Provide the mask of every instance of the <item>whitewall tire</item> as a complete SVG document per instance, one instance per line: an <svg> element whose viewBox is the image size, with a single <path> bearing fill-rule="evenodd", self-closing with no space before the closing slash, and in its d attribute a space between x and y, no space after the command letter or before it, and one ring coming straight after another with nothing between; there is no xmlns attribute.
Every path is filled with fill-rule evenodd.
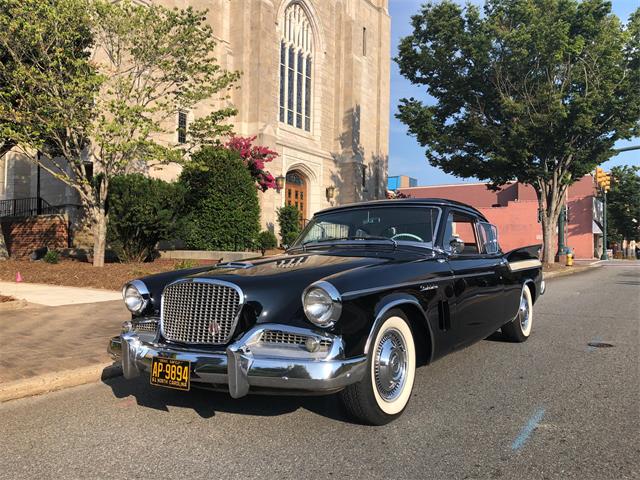
<svg viewBox="0 0 640 480"><path fill-rule="evenodd" d="M502 333L510 340L516 342L523 342L527 340L531 334L533 323L533 299L529 285L524 285L522 291L518 311L514 319L501 327Z"/></svg>
<svg viewBox="0 0 640 480"><path fill-rule="evenodd" d="M341 392L341 398L350 416L363 423L378 425L386 424L400 415L406 407L410 399L415 378L416 364L416 352L413 334L406 315L401 310L393 309L386 314L375 333L368 352L368 368L366 377L356 384L351 385Z"/></svg>

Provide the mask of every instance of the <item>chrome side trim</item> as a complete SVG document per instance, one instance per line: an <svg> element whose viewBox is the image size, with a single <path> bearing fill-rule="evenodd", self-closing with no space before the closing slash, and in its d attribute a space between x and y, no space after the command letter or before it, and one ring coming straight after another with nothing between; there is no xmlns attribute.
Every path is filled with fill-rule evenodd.
<svg viewBox="0 0 640 480"><path fill-rule="evenodd" d="M411 286L416 286L417 289L421 284L446 281L451 280L494 274L494 271L488 270L482 272L478 272L460 275L451 275L426 279L422 279L417 281L405 282L358 290L349 291L342 294L343 299L347 299L366 294L375 293L389 289L399 288Z"/></svg>
<svg viewBox="0 0 640 480"><path fill-rule="evenodd" d="M440 277L429 279L425 279L421 280L387 285L365 289L349 291L342 294L345 299L354 297L366 294L374 293L390 289L406 287L411 286L416 286L416 288L420 285L426 283L430 283L443 281L450 280L454 278L454 276L447 276L445 277Z"/></svg>
<svg viewBox="0 0 640 480"><path fill-rule="evenodd" d="M528 269L537 268L541 267L542 265L541 261L537 259L530 259L526 260L522 260L508 263L508 267L511 272L514 272Z"/></svg>

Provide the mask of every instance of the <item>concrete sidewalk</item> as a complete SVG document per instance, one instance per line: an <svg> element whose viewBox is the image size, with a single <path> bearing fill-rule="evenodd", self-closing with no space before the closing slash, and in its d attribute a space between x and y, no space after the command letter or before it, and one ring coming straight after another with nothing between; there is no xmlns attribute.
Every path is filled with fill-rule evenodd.
<svg viewBox="0 0 640 480"><path fill-rule="evenodd" d="M56 306L82 304L90 304L118 300L122 299L121 293L116 291L51 285L45 284L28 283L0 282L0 294L13 297L34 304L50 306Z"/></svg>
<svg viewBox="0 0 640 480"><path fill-rule="evenodd" d="M13 302L0 304L0 340L1 344L0 367L0 402L12 399L99 380L103 375L110 375L118 371L110 368L112 362L105 349L109 338L119 333L122 322L131 317L121 300L54 307Z"/></svg>

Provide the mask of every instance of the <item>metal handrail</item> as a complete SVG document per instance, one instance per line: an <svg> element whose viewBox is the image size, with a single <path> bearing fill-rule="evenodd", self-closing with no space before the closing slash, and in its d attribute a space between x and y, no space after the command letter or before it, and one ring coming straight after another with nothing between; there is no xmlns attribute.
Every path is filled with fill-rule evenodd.
<svg viewBox="0 0 640 480"><path fill-rule="evenodd" d="M64 206L53 206L41 197L29 197L25 198L19 198L4 200L0 200L0 217L25 217L60 213L60 211L64 209Z"/></svg>

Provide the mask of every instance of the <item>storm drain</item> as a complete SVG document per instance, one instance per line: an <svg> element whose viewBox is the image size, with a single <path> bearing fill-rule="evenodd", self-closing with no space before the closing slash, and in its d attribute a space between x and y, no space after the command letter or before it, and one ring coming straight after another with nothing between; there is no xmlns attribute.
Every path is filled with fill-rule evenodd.
<svg viewBox="0 0 640 480"><path fill-rule="evenodd" d="M589 341L588 346L595 348L609 348L614 346L614 345L609 343L597 341L593 341L595 342L590 342Z"/></svg>

